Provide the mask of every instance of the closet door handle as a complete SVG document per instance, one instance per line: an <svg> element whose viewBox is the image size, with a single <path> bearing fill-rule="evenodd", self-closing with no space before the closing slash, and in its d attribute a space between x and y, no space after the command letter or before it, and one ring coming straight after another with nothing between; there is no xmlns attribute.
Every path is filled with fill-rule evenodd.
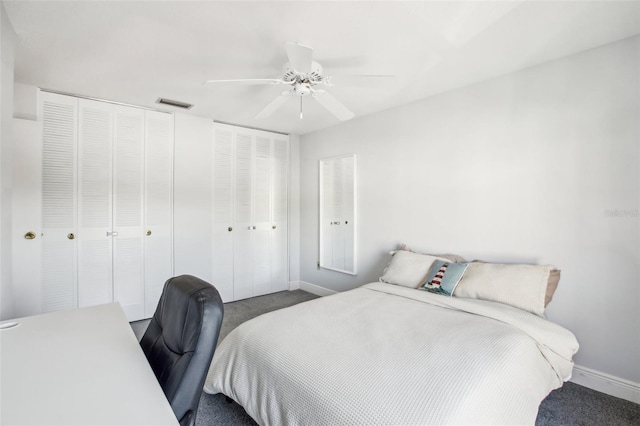
<svg viewBox="0 0 640 426"><path fill-rule="evenodd" d="M152 231L151 230L147 230L145 233L146 236L148 236L152 235Z"/></svg>
<svg viewBox="0 0 640 426"><path fill-rule="evenodd" d="M68 239L71 240L75 239L75 234L73 233L69 233L67 236Z"/></svg>
<svg viewBox="0 0 640 426"><path fill-rule="evenodd" d="M34 232L30 231L24 235L25 240L26 239L31 240L36 238L36 234Z"/></svg>
<svg viewBox="0 0 640 426"><path fill-rule="evenodd" d="M276 230L274 229L276 229L276 225L272 225L272 229Z"/></svg>
<svg viewBox="0 0 640 426"><path fill-rule="evenodd" d="M233 228L232 227L228 227L228 232L232 232Z"/></svg>
<svg viewBox="0 0 640 426"><path fill-rule="evenodd" d="M248 230L255 230L256 228L256 226L248 226Z"/></svg>

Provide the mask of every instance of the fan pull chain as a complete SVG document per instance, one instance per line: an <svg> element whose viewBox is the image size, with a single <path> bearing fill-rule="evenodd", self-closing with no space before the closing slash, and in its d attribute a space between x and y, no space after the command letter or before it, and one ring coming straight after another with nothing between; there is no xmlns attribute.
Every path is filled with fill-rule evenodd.
<svg viewBox="0 0 640 426"><path fill-rule="evenodd" d="M303 119L303 105L302 107L303 102L303 98L304 97L300 96L300 119Z"/></svg>

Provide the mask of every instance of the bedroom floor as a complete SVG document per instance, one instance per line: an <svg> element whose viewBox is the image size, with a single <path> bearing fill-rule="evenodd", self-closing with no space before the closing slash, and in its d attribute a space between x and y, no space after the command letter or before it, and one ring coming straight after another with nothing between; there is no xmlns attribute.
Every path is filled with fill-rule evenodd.
<svg viewBox="0 0 640 426"><path fill-rule="evenodd" d="M568 382L562 388L552 392L541 404L535 426L560 425L636 426L640 424L640 405L604 394L576 384ZM294 290L267 295L225 304L224 319L220 334L220 342L231 331L241 323L262 314L316 298L316 296L301 290ZM228 403L223 395L211 395L203 393L201 398L196 421L196 426L223 425L252 425L256 424L240 405L234 402ZM139 340L148 325L149 320L130 323Z"/></svg>

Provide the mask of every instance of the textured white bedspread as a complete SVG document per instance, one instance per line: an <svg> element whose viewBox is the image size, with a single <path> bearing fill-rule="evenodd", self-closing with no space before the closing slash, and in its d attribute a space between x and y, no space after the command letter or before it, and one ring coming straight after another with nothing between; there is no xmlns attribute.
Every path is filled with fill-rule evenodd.
<svg viewBox="0 0 640 426"><path fill-rule="evenodd" d="M499 424L534 424L540 402L554 389L570 378L573 366L572 357L579 347L574 335L562 327L530 313L497 303L472 299L452 298L388 284L372 283L350 291L318 299L260 316L243 324L229 334L216 351L204 389L208 393L223 393L241 404L258 423L264 425L338 425Z"/></svg>

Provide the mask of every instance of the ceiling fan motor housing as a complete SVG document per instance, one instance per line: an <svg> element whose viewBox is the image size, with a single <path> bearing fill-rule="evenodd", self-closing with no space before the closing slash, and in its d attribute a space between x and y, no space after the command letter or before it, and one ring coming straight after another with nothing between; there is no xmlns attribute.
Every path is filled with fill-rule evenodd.
<svg viewBox="0 0 640 426"><path fill-rule="evenodd" d="M303 73L295 71L288 61L284 66L284 74L282 79L287 82L298 83L305 83L312 86L319 83L323 81L323 68L317 61L312 61L311 66L311 72L307 73Z"/></svg>

